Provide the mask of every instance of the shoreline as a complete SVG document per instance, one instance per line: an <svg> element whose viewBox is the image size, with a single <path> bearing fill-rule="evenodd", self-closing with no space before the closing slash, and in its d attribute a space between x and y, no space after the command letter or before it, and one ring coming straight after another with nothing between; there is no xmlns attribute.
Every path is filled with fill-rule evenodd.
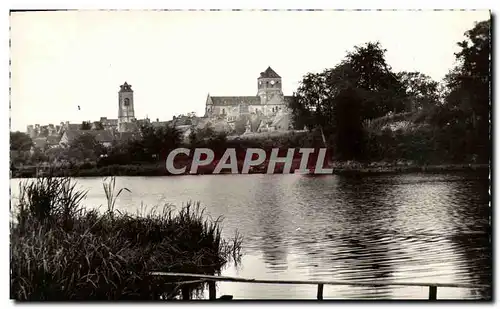
<svg viewBox="0 0 500 309"><path fill-rule="evenodd" d="M487 164L445 164L423 165L395 165L373 166L373 163L369 165L357 165L351 166L347 164L338 164L330 167L334 171L330 174L301 174L308 177L316 177L332 175L388 175L392 174L431 173L489 171L491 165ZM188 167L185 173L177 175L168 174L164 165L154 164L144 164L142 165L113 165L102 167L63 169L55 169L52 176L83 177L134 176L144 177L151 176L181 176L220 175L231 175L230 171L226 169L217 174L212 173L216 165L199 166L197 173L191 174ZM36 167L28 167L11 170L11 179L20 178L33 178L37 176L37 171ZM267 174L267 165L264 164L251 169L248 174ZM273 174L284 174L282 165L278 165ZM242 162L238 162L238 167L239 175L245 175L241 172ZM294 173L298 166L292 166L290 174L299 174Z"/></svg>

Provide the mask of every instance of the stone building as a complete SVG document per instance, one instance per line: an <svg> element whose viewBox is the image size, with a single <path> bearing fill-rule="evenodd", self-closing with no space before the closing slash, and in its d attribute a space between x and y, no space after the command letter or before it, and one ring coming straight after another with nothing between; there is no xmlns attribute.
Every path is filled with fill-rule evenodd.
<svg viewBox="0 0 500 309"><path fill-rule="evenodd" d="M282 89L282 79L270 66L263 72L261 72L257 80L257 94L254 96L211 96L209 93L206 100L205 117L217 119L223 119L230 123L237 121L242 116L247 115L253 118L263 118L271 119L276 116L282 114L281 119L289 118L282 116L288 114L288 106L291 96L284 96ZM279 130L288 130L289 126L284 119ZM257 124L256 128L261 127ZM275 122L271 120L270 124Z"/></svg>
<svg viewBox="0 0 500 309"><path fill-rule="evenodd" d="M99 121L104 129L104 130L113 131L117 131L118 129L118 119L109 119L106 117L100 117L100 121Z"/></svg>
<svg viewBox="0 0 500 309"><path fill-rule="evenodd" d="M118 132L132 132L137 130L138 128L136 121L134 109L134 102L133 91L130 85L126 82L120 86L120 90L118 94L119 103L118 110Z"/></svg>

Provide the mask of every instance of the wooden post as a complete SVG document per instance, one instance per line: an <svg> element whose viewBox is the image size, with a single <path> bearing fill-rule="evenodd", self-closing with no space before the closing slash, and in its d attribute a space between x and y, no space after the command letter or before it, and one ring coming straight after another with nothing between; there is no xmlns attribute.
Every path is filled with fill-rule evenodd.
<svg viewBox="0 0 500 309"><path fill-rule="evenodd" d="M429 300L437 300L437 286L429 286Z"/></svg>
<svg viewBox="0 0 500 309"><path fill-rule="evenodd" d="M212 280L213 281L208 281L209 291L209 300L216 300L216 282Z"/></svg>
<svg viewBox="0 0 500 309"><path fill-rule="evenodd" d="M185 300L190 300L191 295L189 287L186 285L185 284L182 288L182 299Z"/></svg>
<svg viewBox="0 0 500 309"><path fill-rule="evenodd" d="M323 286L325 285L321 284L318 284L317 295L317 300L323 300Z"/></svg>

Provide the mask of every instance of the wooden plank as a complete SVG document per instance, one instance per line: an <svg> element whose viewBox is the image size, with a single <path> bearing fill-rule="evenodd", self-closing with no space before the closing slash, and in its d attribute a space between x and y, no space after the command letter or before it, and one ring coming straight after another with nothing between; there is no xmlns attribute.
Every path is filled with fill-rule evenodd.
<svg viewBox="0 0 500 309"><path fill-rule="evenodd" d="M237 278L235 277L219 276L205 275L199 274L177 273L155 272L149 273L154 276L186 277L197 278L228 282L245 282L250 283L273 284L297 284L316 285L320 284L329 285L362 286L369 287L403 286L425 287L429 286L459 288L473 288L490 287L489 285L471 284L461 284L445 283L441 284L427 283L378 282L360 282L338 281L315 281L293 280L276 280L254 279Z"/></svg>
<svg viewBox="0 0 500 309"><path fill-rule="evenodd" d="M209 290L209 300L216 300L216 282L214 281L210 281L208 282Z"/></svg>
<svg viewBox="0 0 500 309"><path fill-rule="evenodd" d="M429 300L437 300L437 286L433 285L429 286Z"/></svg>
<svg viewBox="0 0 500 309"><path fill-rule="evenodd" d="M190 300L191 298L191 294L189 289L187 285L186 285L182 287L182 299L185 300Z"/></svg>
<svg viewBox="0 0 500 309"><path fill-rule="evenodd" d="M324 285L322 284L318 284L317 297L318 300L323 300L323 289Z"/></svg>

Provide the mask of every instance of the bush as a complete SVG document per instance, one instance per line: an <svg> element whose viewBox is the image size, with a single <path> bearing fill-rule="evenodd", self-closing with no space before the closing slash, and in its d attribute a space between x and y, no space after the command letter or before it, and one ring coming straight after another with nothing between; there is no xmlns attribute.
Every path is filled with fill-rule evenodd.
<svg viewBox="0 0 500 309"><path fill-rule="evenodd" d="M84 209L79 205L86 193L76 189L76 185L68 178L53 178L49 176L20 184L21 193L11 225L11 298L21 301L88 300L146 300L175 299L179 294L179 283L183 278L157 277L150 275L152 271L216 274L229 261L237 262L240 257L241 239L238 234L229 242L221 237L220 218L214 221L205 219L203 211L198 204L189 203L177 212L173 207L155 208L146 213L133 215L122 213L114 209L114 202L120 193L114 196L114 177L104 185L108 200L108 209L103 213L93 210ZM203 287L203 283L193 283L189 286L194 293Z"/></svg>

